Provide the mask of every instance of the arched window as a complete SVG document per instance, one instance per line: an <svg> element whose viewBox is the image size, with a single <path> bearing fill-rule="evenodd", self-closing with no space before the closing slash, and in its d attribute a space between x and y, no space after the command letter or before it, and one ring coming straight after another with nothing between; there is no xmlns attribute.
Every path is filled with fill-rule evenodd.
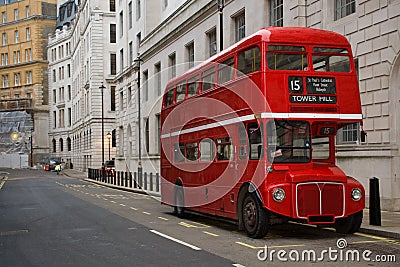
<svg viewBox="0 0 400 267"><path fill-rule="evenodd" d="M63 140L61 137L59 140L60 152L63 152Z"/></svg>
<svg viewBox="0 0 400 267"><path fill-rule="evenodd" d="M67 139L67 151L71 151L71 140L69 136Z"/></svg>
<svg viewBox="0 0 400 267"><path fill-rule="evenodd" d="M56 151L56 140L53 138L52 140L53 152L54 154Z"/></svg>

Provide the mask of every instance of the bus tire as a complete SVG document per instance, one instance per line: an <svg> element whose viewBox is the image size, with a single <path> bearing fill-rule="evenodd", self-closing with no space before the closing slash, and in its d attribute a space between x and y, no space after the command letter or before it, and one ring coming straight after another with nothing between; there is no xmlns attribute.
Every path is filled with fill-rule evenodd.
<svg viewBox="0 0 400 267"><path fill-rule="evenodd" d="M266 210L262 207L260 203L254 194L248 194L244 199L242 207L242 215L243 225L246 232L249 237L254 238L263 238L267 234L268 230L268 218Z"/></svg>
<svg viewBox="0 0 400 267"><path fill-rule="evenodd" d="M183 188L181 185L177 185L175 186L174 195L174 214L180 218L183 218L184 216L184 197Z"/></svg>
<svg viewBox="0 0 400 267"><path fill-rule="evenodd" d="M352 234L358 231L360 228L362 221L363 215L363 211L360 211L356 213L351 215L347 218L340 221L334 224L334 228L335 228L337 233L346 234Z"/></svg>

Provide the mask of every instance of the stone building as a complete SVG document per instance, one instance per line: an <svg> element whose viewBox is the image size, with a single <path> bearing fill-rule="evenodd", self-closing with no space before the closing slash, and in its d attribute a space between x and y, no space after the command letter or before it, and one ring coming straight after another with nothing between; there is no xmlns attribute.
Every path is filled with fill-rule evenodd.
<svg viewBox="0 0 400 267"><path fill-rule="evenodd" d="M104 133L112 132L115 117L114 113L115 107L113 93L113 87L108 83L115 77L113 67L106 56L116 49L115 42L110 42L110 38L115 39L115 31L110 33L110 26L115 20L115 9L106 1L95 1L91 0L81 1L70 0L64 2L60 5L56 32L49 36L49 44L47 49L49 61L49 72L48 70L50 115L49 132L50 154L55 157L61 157L67 166L84 170L88 168L100 168L103 160L102 155L103 150L108 151L110 142L102 137L102 125ZM107 151L104 160L109 160Z"/></svg>
<svg viewBox="0 0 400 267"><path fill-rule="evenodd" d="M47 34L55 30L56 18L56 0L0 0L1 21L0 26L1 38L0 55L1 59L0 72L1 79L0 102L0 113L6 112L20 112L25 111L29 116L22 116L24 125L26 117L33 122L33 127L19 127L18 119L13 126L1 128L0 133L0 149L3 154L18 152L29 156L29 165L34 165L45 160L48 155L48 140L46 134L48 130L48 108L47 55L46 51L47 41ZM11 141L9 131L17 133L18 137L15 144L26 144L26 148L17 151L13 148L7 148ZM7 117L2 116L2 120ZM15 114L10 117L18 116Z"/></svg>

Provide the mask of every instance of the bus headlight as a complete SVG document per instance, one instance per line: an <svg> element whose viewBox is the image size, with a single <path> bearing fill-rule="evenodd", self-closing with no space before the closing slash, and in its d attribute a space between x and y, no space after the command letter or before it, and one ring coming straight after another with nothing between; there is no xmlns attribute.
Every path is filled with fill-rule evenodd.
<svg viewBox="0 0 400 267"><path fill-rule="evenodd" d="M362 197L362 191L358 188L354 188L351 192L351 196L354 201L359 201Z"/></svg>
<svg viewBox="0 0 400 267"><path fill-rule="evenodd" d="M277 202L282 202L284 200L285 196L285 192L284 190L280 188L276 188L276 190L275 188L273 192L272 196L273 194L273 199Z"/></svg>

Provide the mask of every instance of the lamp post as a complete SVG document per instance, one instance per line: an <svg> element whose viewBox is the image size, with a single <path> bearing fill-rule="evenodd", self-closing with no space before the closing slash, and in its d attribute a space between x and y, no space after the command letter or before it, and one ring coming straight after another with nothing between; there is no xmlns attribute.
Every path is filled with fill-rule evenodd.
<svg viewBox="0 0 400 267"><path fill-rule="evenodd" d="M102 178L104 181L105 175L104 156L104 116L103 99L103 92L106 87L102 84L104 83L102 82L100 87L99 87L101 91L101 133L102 139L101 137L102 151Z"/></svg>
<svg viewBox="0 0 400 267"><path fill-rule="evenodd" d="M138 155L138 180L140 181L139 185L141 183L142 179L142 169L141 150L141 96L140 91L141 93L140 86L140 81L141 77L140 72L140 65L143 60L141 59L139 53L137 57L134 61L136 64L137 73L138 77L137 78L138 98Z"/></svg>
<svg viewBox="0 0 400 267"><path fill-rule="evenodd" d="M109 131L106 136L108 140L108 154L109 160L111 160L110 155L110 149L111 145L110 144L112 143L110 143L112 136L112 135Z"/></svg>
<svg viewBox="0 0 400 267"><path fill-rule="evenodd" d="M219 25L220 27L219 31L220 35L220 51L224 50L223 49L223 14L224 4L224 0L217 0L218 9L220 21Z"/></svg>

